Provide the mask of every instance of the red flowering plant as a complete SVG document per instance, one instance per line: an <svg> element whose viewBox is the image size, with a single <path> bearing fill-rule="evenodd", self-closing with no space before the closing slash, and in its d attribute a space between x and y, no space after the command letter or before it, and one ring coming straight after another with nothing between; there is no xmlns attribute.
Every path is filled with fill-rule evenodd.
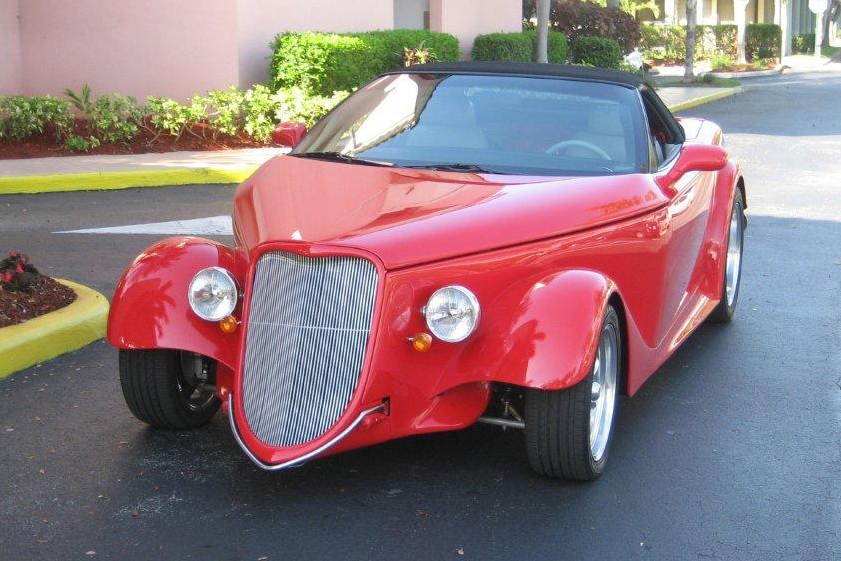
<svg viewBox="0 0 841 561"><path fill-rule="evenodd" d="M8 291L19 292L29 292L37 283L40 275L36 268L30 264L27 256L18 252L11 251L6 258L0 261L0 287Z"/></svg>

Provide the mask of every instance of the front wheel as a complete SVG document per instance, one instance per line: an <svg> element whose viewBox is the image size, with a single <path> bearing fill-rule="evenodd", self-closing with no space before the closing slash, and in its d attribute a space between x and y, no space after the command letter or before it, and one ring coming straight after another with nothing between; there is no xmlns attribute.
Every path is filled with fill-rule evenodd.
<svg viewBox="0 0 841 561"><path fill-rule="evenodd" d="M724 266L724 274L721 299L709 316L710 322L721 323L726 323L730 321L735 313L739 292L742 269L742 259L744 244L744 230L746 221L744 214L744 204L741 192L738 188L735 194L730 216L727 240L727 251Z"/></svg>
<svg viewBox="0 0 841 561"><path fill-rule="evenodd" d="M220 402L212 385L215 377L215 362L200 355L183 351L158 349L150 350L122 349L119 353L120 382L125 400L133 415L140 420L154 427L173 429L190 429L206 424L218 410Z"/></svg>
<svg viewBox="0 0 841 561"><path fill-rule="evenodd" d="M597 352L589 373L585 379L573 387L562 390L549 390L529 389L526 394L525 415L525 431L528 458L533 469L542 475L569 480L587 481L596 479L604 469L618 409L620 374L622 362L622 337L617 313L612 306L608 306L604 316Z"/></svg>

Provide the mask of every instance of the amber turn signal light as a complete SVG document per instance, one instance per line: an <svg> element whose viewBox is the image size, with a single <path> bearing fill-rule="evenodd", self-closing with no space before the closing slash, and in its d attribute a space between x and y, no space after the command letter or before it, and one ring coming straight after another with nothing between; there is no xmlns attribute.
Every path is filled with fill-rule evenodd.
<svg viewBox="0 0 841 561"><path fill-rule="evenodd" d="M237 330L239 323L237 319L234 316L230 315L226 317L219 321L219 326L221 330L225 333L233 333Z"/></svg>
<svg viewBox="0 0 841 561"><path fill-rule="evenodd" d="M421 332L409 338L409 339L414 349L419 352L424 352L428 351L431 346L432 342L432 338L430 334L423 332Z"/></svg>

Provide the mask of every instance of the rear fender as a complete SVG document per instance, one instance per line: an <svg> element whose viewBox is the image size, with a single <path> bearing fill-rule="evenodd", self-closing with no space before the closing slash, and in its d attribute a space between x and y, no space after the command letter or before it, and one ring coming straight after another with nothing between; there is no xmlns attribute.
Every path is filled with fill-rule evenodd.
<svg viewBox="0 0 841 561"><path fill-rule="evenodd" d="M114 346L124 349L177 349L195 352L215 359L230 368L234 368L241 330L231 334L223 333L216 323L201 319L192 312L187 299L189 283L197 272L206 267L217 266L229 270L242 288L247 259L243 253L211 240L193 237L173 237L159 242L142 252L127 269L118 284L112 300L108 321L107 339ZM240 303L233 314L240 318Z"/></svg>

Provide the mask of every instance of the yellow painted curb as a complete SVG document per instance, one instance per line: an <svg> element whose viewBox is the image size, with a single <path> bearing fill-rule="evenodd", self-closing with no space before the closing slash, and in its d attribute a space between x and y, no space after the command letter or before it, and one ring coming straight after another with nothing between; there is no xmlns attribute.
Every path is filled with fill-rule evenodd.
<svg viewBox="0 0 841 561"><path fill-rule="evenodd" d="M744 89L740 86L717 92L690 100L668 106L668 108L672 113L677 112L692 108L731 96L737 93L741 93Z"/></svg>
<svg viewBox="0 0 841 561"><path fill-rule="evenodd" d="M97 190L109 190L148 186L233 183L240 183L253 173L257 166L244 166L232 168L155 169L139 171L94 172L88 173L60 174L37 176L12 176L0 177L0 194L53 192L62 191Z"/></svg>
<svg viewBox="0 0 841 561"><path fill-rule="evenodd" d="M71 305L16 325L0 328L0 378L40 362L46 361L59 355L82 347L105 336L109 302L103 295L91 289L65 279L55 279L76 291L77 298Z"/></svg>

